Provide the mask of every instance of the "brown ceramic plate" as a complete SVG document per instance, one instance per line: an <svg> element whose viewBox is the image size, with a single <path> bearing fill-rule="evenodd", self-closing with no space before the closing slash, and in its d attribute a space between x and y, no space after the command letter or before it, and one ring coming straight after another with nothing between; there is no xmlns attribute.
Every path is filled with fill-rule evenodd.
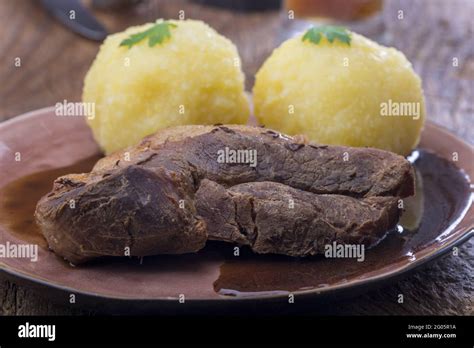
<svg viewBox="0 0 474 348"><path fill-rule="evenodd" d="M52 107L29 113L0 124L0 244L13 243L36 243L40 244L38 262L23 258L0 258L0 267L9 274L54 289L82 295L100 302L114 301L158 303L176 303L180 294L184 294L187 302L223 304L238 300L250 301L286 298L289 292L304 298L321 298L327 294L352 293L357 289L366 289L368 285L379 284L427 262L447 252L473 235L474 215L470 178L474 177L473 148L442 128L427 122L419 149L413 155L418 174L422 179L417 198L409 204L414 216L421 220L421 225L413 231L393 231L378 245L367 251L364 263L352 259L327 259L320 257L299 260L281 256L255 255L244 249L239 257L233 256L233 245L213 243L197 254L147 257L143 259L106 259L79 267L72 267L47 250L40 234L34 227L31 214L38 196L49 190L52 178L71 171L88 170L100 152L82 117L55 117ZM21 153L21 161L15 161L15 153Z"/></svg>

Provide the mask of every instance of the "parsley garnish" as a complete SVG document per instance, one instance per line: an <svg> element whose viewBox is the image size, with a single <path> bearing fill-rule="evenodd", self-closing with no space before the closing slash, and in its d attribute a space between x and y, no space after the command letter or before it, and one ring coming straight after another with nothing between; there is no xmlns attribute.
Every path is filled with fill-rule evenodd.
<svg viewBox="0 0 474 348"><path fill-rule="evenodd" d="M349 31L345 27L325 25L324 26L312 27L306 32L302 38L302 42L303 41L307 40L315 44L318 44L323 36L332 44L336 39L343 43L350 45L351 40L351 36Z"/></svg>
<svg viewBox="0 0 474 348"><path fill-rule="evenodd" d="M126 46L129 48L138 43L148 37L148 46L151 47L155 46L156 44L160 44L166 39L171 37L170 28L174 28L178 26L177 25L167 21L163 21L156 24L145 31L140 33L133 34L128 38L122 41L119 46Z"/></svg>

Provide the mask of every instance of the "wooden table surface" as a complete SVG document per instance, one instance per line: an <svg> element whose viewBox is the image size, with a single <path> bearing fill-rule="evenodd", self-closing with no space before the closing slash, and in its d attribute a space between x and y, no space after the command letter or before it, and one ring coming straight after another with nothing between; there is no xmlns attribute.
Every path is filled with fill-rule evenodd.
<svg viewBox="0 0 474 348"><path fill-rule="evenodd" d="M426 99L428 119L444 126L470 143L474 143L474 47L473 36L474 0L385 0L383 12L385 34L377 39L404 52L422 78ZM83 78L99 47L99 43L88 41L67 30L46 14L36 0L7 1L1 0L0 5L0 21L2 25L2 38L0 42L0 121L34 109L53 105L66 99L70 101L80 100ZM323 305L304 307L304 313L332 314L368 314L459 315L474 314L474 243L472 239L460 247L458 256L450 254L411 274L398 281L351 299L331 301ZM184 1L146 1L128 11L93 11L112 33L132 25L152 21L158 18L177 18L179 11L184 9L186 17L204 20L235 43L238 47L247 78L246 87L251 89L255 72L286 33L281 12L273 11L247 14L207 7ZM31 288L23 286L2 277L0 281L0 314L9 315L54 314L87 314L96 312L93 308L70 307L50 300ZM400 293L406 298L403 304L396 302ZM14 67L16 57L21 58L21 67ZM399 11L403 11L403 19L399 19Z"/></svg>

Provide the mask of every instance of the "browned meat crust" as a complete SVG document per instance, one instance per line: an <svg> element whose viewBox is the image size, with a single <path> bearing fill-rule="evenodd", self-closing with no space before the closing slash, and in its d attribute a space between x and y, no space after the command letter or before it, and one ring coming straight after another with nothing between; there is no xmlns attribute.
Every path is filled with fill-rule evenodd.
<svg viewBox="0 0 474 348"><path fill-rule="evenodd" d="M99 161L90 174L71 174L57 179L51 193L41 199L36 210L36 219L52 250L73 263L80 263L99 256L124 256L128 250L131 255L141 256L164 253L177 254L199 251L209 238L230 241L251 246L255 252L288 254L294 256L312 255L321 251L321 244L334 241L372 244L398 221L397 197L413 195L414 185L413 171L408 161L393 153L374 149L316 145L300 143L295 139L264 128L241 126L184 126L164 130L142 140L139 145L111 155ZM252 150L258 156L254 167L245 163L220 163L218 153L226 147L235 150ZM290 198L296 203L294 209L287 208Z"/></svg>
<svg viewBox="0 0 474 348"><path fill-rule="evenodd" d="M250 246L254 252L284 254L292 256L308 256L324 252L325 245L335 242L340 243L372 245L379 241L396 223L399 217L398 197L369 197L358 199L352 197L340 195L315 194L272 182L259 182L236 185L228 189L214 182L204 179L201 183L195 199L198 214L203 217L207 224L209 239L231 242Z"/></svg>

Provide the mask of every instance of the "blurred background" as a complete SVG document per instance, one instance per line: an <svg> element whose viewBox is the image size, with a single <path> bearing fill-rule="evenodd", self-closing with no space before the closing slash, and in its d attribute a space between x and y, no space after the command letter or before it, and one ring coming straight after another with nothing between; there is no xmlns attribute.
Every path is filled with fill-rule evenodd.
<svg viewBox="0 0 474 348"><path fill-rule="evenodd" d="M468 142L474 143L474 0L242 0L238 1L210 0L83 0L0 0L1 41L0 48L0 122L32 110L53 105L64 100L77 101L81 99L83 79L100 46L100 41L89 39L75 32L61 22L61 7L73 3L81 5L111 34L131 26L154 21L158 18L190 18L203 20L237 44L246 78L246 89L251 90L256 72L275 47L285 39L313 24L331 23L344 25L385 45L396 47L406 55L422 79L426 100L428 120L441 124ZM322 314L473 314L474 242L470 240L460 248L460 257L448 256L399 282L346 301L338 301L310 311ZM81 309L61 308L36 295L33 290L5 280L0 280L0 314L56 314L83 313ZM411 300L402 306L396 302L397 293L409 293L413 295Z"/></svg>

